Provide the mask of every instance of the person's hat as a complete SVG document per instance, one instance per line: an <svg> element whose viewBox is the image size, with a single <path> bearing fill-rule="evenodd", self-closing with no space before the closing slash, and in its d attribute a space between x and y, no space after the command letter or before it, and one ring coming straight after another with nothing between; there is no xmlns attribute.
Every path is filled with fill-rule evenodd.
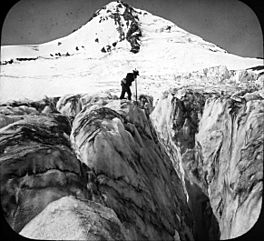
<svg viewBox="0 0 264 241"><path fill-rule="evenodd" d="M133 72L135 75L139 75L139 71L137 70L133 70Z"/></svg>

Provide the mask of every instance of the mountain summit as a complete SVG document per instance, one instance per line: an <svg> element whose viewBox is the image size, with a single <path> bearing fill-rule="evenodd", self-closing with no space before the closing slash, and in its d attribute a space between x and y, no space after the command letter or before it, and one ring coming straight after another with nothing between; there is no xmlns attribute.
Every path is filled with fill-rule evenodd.
<svg viewBox="0 0 264 241"><path fill-rule="evenodd" d="M140 46L139 39L142 35L139 25L139 19L138 14L142 12L138 12L133 8L127 4L121 1L115 1L117 2L112 2L96 12L90 21L96 26L98 23L102 25L102 28L107 28L104 25L109 25L113 27L112 34L107 37L108 44L100 50L105 51L110 51L112 46L115 47L117 43L124 41L130 42L131 48L131 52L136 53L139 51ZM118 31L119 37L113 40L115 41L111 44L109 41L111 37L116 36L115 31ZM106 36L99 36L103 38L100 40L104 40ZM99 43L99 37L94 40ZM98 35L98 31L94 34Z"/></svg>
<svg viewBox="0 0 264 241"><path fill-rule="evenodd" d="M191 46L199 46L215 52L227 52L213 44L207 42L196 36L189 33L178 27L173 23L169 21L151 14L145 11L134 8L127 4L121 1L114 1L97 10L86 24L75 30L67 36L43 44L31 46L23 46L28 48L28 53L30 56L30 47L32 50L32 55L49 57L75 54L81 51L85 51L88 55L93 52L97 53L99 51L104 52L125 48L129 49L132 53L138 53L140 49L141 41L145 42L149 39L157 38L160 35L159 41L164 38L173 43L183 44L187 44ZM25 56L19 56L22 57L26 57L26 53Z"/></svg>
<svg viewBox="0 0 264 241"><path fill-rule="evenodd" d="M172 22L143 10L138 9L120 1L114 1L97 10L87 23L67 36L42 44L30 45L1 46L1 63L2 67L1 76L2 81L0 92L3 99L31 98L35 99L47 95L51 96L83 91L98 91L106 88L115 89L119 87L119 81L129 71L135 68L139 69L141 81L149 86L150 81L159 93L160 87L158 81L172 79L180 72L189 72L215 66L225 66L230 70L243 69L263 65L262 60L254 58L245 58L231 54L212 43L207 42L201 38L182 29ZM28 94L28 86L33 90ZM17 91L13 90L13 85L17 87ZM40 90L39 85L44 87ZM11 91L13 96L8 95Z"/></svg>
<svg viewBox="0 0 264 241"><path fill-rule="evenodd" d="M142 35L140 28L139 12L127 4L120 1L116 1L108 4L95 12L88 22L83 26L76 30L68 36L50 42L44 45L44 47L49 54L55 54L51 51L59 52L64 55L66 51L71 54L79 53L77 51L85 51L89 56L92 53L96 54L100 51L104 53L122 47L127 47L131 52L136 53L138 52L140 48L139 39Z"/></svg>

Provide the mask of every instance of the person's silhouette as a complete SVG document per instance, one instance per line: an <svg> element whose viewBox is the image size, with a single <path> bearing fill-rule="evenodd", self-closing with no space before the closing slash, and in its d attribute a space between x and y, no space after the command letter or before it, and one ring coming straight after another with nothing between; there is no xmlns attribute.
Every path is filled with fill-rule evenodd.
<svg viewBox="0 0 264 241"><path fill-rule="evenodd" d="M133 73L128 73L125 78L122 79L121 82L122 89L120 97L120 99L124 99L125 97L125 93L127 93L128 99L129 100L131 100L131 96L132 94L130 88L130 87L132 83L136 78L139 74L140 73L136 70L133 70Z"/></svg>

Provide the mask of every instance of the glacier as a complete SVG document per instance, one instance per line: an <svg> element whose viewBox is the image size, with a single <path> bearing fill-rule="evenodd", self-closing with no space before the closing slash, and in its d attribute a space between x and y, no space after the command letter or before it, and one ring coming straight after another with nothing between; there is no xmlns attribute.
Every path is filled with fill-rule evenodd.
<svg viewBox="0 0 264 241"><path fill-rule="evenodd" d="M223 240L238 237L248 232L256 223L261 211L262 200L264 115L263 60L237 56L182 29L172 22L143 10L135 8L121 1L114 1L97 10L87 23L67 36L46 43L33 45L1 46L0 117L0 139L1 201L4 217L13 230L23 236L36 239L68 240L72 239L95 240ZM136 68L140 73L137 79L139 100L119 100L120 82L124 75Z"/></svg>

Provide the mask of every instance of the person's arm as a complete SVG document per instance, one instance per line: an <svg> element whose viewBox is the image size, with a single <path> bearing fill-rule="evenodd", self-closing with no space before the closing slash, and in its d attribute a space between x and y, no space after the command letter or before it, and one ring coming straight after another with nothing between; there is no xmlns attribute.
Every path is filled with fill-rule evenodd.
<svg viewBox="0 0 264 241"><path fill-rule="evenodd" d="M125 85L126 83L126 79L124 77L121 81L121 85Z"/></svg>

